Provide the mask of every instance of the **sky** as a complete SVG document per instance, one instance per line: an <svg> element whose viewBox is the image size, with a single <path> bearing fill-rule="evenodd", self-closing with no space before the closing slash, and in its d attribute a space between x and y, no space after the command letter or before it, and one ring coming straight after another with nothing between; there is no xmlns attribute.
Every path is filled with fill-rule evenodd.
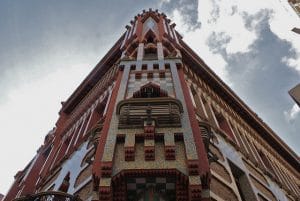
<svg viewBox="0 0 300 201"><path fill-rule="evenodd" d="M125 31L125 26L133 17L144 9L153 8L165 13L177 25L176 30L183 36L185 41L236 93L266 123L299 155L300 110L288 94L288 90L300 82L300 35L290 31L294 27L300 27L300 19L285 0L253 0L249 1L241 0L138 0L112 0L108 1L94 0L85 1L81 0L56 0L50 1L28 0L0 0L0 158L1 162L0 181L0 193L6 193L13 181L14 175L25 167L34 156L43 142L45 136L55 125L62 102L66 100L104 55Z"/></svg>

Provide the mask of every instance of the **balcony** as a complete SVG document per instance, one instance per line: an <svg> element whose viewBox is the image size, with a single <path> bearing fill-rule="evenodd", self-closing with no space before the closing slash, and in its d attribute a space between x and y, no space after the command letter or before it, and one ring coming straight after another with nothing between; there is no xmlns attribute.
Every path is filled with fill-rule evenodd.
<svg viewBox="0 0 300 201"><path fill-rule="evenodd" d="M13 201L83 201L77 196L72 195L62 192L52 191L49 191L45 192L41 192L36 194L24 196L19 198L14 199Z"/></svg>
<svg viewBox="0 0 300 201"><path fill-rule="evenodd" d="M150 120L155 121L155 127L181 127L181 114L183 110L182 106L179 100L169 97L161 97L159 98L133 98L121 101L119 103L117 107L117 115L119 115L119 123L118 128L140 128L144 127L144 122Z"/></svg>

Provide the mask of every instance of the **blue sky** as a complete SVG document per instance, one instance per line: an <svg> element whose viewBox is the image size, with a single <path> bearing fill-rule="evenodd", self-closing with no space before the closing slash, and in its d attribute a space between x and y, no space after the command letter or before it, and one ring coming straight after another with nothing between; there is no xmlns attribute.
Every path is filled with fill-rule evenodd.
<svg viewBox="0 0 300 201"><path fill-rule="evenodd" d="M125 30L125 26L135 15L143 10L152 7L164 12L177 24L176 29L183 35L184 39L225 82L298 154L300 153L299 142L300 120L300 110L288 95L287 91L300 82L300 36L290 31L295 26L300 25L299 18L284 0L267 0L263 1L255 0L246 2L242 0L203 0L195 1L191 0L119 1L108 1L92 0L88 1L70 0L39 1L35 0L1 0L0 5L0 148L1 169L0 174L0 192L5 194L12 182L14 174L19 170L23 169L32 158L43 141L44 136L53 128L58 117L58 112L61 106L60 102L66 100L69 96Z"/></svg>

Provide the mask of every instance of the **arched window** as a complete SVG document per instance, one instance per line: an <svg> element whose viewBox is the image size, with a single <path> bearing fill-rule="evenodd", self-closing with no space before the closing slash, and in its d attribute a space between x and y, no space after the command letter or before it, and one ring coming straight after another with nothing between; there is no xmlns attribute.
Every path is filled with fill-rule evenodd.
<svg viewBox="0 0 300 201"><path fill-rule="evenodd" d="M156 41L157 41L155 33L150 29L145 36L144 41L144 59L156 59L158 58L157 53L157 48Z"/></svg>

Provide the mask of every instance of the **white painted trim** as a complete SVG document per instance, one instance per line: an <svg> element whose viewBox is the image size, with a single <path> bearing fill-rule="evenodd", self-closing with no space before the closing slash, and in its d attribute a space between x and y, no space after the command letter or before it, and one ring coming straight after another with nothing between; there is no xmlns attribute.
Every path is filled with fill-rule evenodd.
<svg viewBox="0 0 300 201"><path fill-rule="evenodd" d="M53 143L51 146L51 150L46 159L41 169L40 168L39 176L41 174L44 169L45 166L48 161L50 155L52 154L53 150ZM39 179L38 178L38 180L39 180ZM36 184L37 184L37 183L36 182Z"/></svg>
<svg viewBox="0 0 300 201"><path fill-rule="evenodd" d="M35 163L37 159L40 155L41 154L36 154L32 161L32 164L31 162L30 166L26 172L26 173L21 182L20 182L21 184L24 180L25 182L25 180L30 172Z"/></svg>
<svg viewBox="0 0 300 201"><path fill-rule="evenodd" d="M91 119L93 115L93 113L95 109L95 107L93 110L92 108L88 118L88 121L83 133L82 132L82 136L85 136L87 131L87 129L89 126Z"/></svg>

